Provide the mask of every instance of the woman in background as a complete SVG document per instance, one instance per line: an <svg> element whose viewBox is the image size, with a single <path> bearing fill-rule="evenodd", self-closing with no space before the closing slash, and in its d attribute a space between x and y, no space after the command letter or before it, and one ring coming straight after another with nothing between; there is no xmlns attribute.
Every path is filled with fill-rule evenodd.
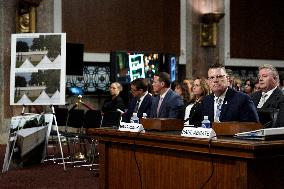
<svg viewBox="0 0 284 189"><path fill-rule="evenodd" d="M117 109L124 111L124 107L125 108L123 100L119 95L122 90L122 87L120 83L116 82L115 82L111 84L109 89L110 91L111 97L107 98L104 102L103 106L102 107L102 111L103 113L117 111Z"/></svg>
<svg viewBox="0 0 284 189"><path fill-rule="evenodd" d="M254 81L251 79L246 79L245 81L244 92L249 95L252 93L253 93L254 85Z"/></svg>
<svg viewBox="0 0 284 189"><path fill-rule="evenodd" d="M238 91L242 91L242 80L240 78L236 78L235 76L233 83L234 81L233 88Z"/></svg>
<svg viewBox="0 0 284 189"><path fill-rule="evenodd" d="M185 105L187 106L189 104L190 100L190 94L189 94L187 86L182 83L178 82L175 82L174 86L175 87L171 89L174 90L177 94L181 96L183 100Z"/></svg>
<svg viewBox="0 0 284 189"><path fill-rule="evenodd" d="M193 98L188 106L186 107L184 116L185 124L193 125L196 127L200 126L202 119L203 119L201 115L196 115L202 112L198 111L195 111L201 108L201 102L204 96L208 95L209 93L209 87L207 84L206 80L203 78L198 78L194 80L193 87Z"/></svg>
<svg viewBox="0 0 284 189"><path fill-rule="evenodd" d="M185 118L184 117L185 108L187 107L191 100L191 95L189 94L187 85L184 84L176 81L172 83L174 85L170 87L172 88L172 90L176 92L183 100L184 105L183 106L182 110L180 111L180 115L178 117L181 119Z"/></svg>
<svg viewBox="0 0 284 189"><path fill-rule="evenodd" d="M188 93L190 94L190 99L192 99L194 95L193 92L193 84L194 80L189 78L185 78L183 81L183 83L186 87L187 86Z"/></svg>
<svg viewBox="0 0 284 189"><path fill-rule="evenodd" d="M258 78L257 80L255 80L254 84L253 93L259 91L260 89L259 82Z"/></svg>

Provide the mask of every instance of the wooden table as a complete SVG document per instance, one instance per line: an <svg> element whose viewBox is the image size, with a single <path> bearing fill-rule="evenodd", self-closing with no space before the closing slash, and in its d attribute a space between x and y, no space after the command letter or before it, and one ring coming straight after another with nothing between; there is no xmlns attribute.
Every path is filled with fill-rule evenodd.
<svg viewBox="0 0 284 189"><path fill-rule="evenodd" d="M180 132L149 132L137 134L138 133L123 132L108 128L92 129L91 133L99 139L100 189L140 189L142 184L142 189L196 189L201 188L204 184L204 188L218 188L231 189L238 188L242 189L255 188L259 189L270 188L284 188L284 140L266 141L260 141L240 140L232 138L219 138L209 143L208 139L203 139L189 138L180 136Z"/></svg>

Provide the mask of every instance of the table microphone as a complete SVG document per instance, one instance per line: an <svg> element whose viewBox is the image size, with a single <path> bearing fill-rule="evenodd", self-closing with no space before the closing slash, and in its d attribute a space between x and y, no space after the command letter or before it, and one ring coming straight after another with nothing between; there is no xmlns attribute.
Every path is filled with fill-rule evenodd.
<svg viewBox="0 0 284 189"><path fill-rule="evenodd" d="M186 118L188 119L183 120L184 123L190 120L190 117Z"/></svg>

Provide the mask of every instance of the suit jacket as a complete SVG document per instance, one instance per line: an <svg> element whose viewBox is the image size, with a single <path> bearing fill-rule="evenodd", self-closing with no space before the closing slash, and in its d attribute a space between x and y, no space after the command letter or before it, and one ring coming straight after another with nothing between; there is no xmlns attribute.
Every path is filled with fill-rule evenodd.
<svg viewBox="0 0 284 189"><path fill-rule="evenodd" d="M278 87L277 87L266 101L263 105L261 109L268 108L272 108L279 109L278 115L275 126L278 127L284 126L284 92ZM251 93L251 97L256 107L257 107L258 104L262 95L262 91L258 91L252 94Z"/></svg>
<svg viewBox="0 0 284 189"><path fill-rule="evenodd" d="M147 94L144 98L140 105L139 109L138 110L137 115L140 119L143 115L143 113L147 113L147 117L149 117L151 112L152 98L153 97L149 94ZM137 102L137 98L132 98L129 103L128 110L122 115L123 117L123 121L125 122L129 122L131 117L132 116L136 106Z"/></svg>
<svg viewBox="0 0 284 189"><path fill-rule="evenodd" d="M178 118L183 119L182 114L182 109L184 104L182 98L172 90L170 88L169 90L165 96L160 107L159 115L157 115L157 109L160 98L160 94L155 97L153 97L153 99L151 109L151 113L150 117L153 118Z"/></svg>
<svg viewBox="0 0 284 189"><path fill-rule="evenodd" d="M219 118L220 122L230 121L251 122L258 122L259 120L257 112L254 104L250 97L246 94L242 92L237 91L229 87L225 96L223 104L221 108L220 116ZM213 122L214 120L214 96L215 95L211 94L203 98L201 112L202 110L202 116L208 116L210 121Z"/></svg>

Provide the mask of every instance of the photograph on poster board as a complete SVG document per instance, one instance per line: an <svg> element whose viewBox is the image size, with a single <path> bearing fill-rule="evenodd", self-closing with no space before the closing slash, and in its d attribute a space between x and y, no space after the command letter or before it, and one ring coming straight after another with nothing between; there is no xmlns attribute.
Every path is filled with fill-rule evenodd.
<svg viewBox="0 0 284 189"><path fill-rule="evenodd" d="M66 58L66 35L62 33L28 33L24 34L12 34L11 59L10 97L10 105L61 105L65 104L65 80Z"/></svg>

